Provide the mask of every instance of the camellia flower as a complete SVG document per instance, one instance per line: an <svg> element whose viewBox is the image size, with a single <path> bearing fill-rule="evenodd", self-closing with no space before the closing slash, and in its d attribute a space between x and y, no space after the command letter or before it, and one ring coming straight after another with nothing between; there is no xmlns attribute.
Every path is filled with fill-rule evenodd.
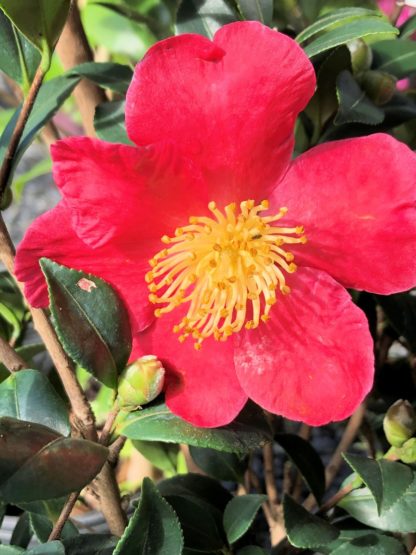
<svg viewBox="0 0 416 555"><path fill-rule="evenodd" d="M355 306L344 286L385 294L405 290L416 284L415 154L390 136L381 134L323 144L291 161L295 119L315 91L314 67L294 40L256 22L239 22L224 26L212 41L197 35L185 35L167 39L153 46L136 69L126 100L127 133L137 146L118 145L83 137L66 139L52 146L55 179L64 199L31 225L17 253L16 274L25 284L28 299L35 306L48 306L48 296L38 261L43 255L72 267L97 274L115 286L129 307L135 342L132 359L148 354L157 355L166 370L166 400L172 412L199 426L219 426L232 421L249 397L269 411L317 425L349 416L371 388L373 376L373 346L365 315Z"/></svg>

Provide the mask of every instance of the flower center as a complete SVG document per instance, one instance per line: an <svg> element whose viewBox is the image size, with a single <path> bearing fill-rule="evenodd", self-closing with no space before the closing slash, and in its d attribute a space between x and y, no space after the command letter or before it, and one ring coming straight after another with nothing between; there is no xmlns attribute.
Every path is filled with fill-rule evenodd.
<svg viewBox="0 0 416 555"><path fill-rule="evenodd" d="M289 244L306 243L303 227L281 227L278 223L287 212L287 208L281 208L276 215L260 216L269 206L268 200L256 205L253 200L242 201L238 215L235 202L226 206L222 213L213 201L207 205L214 217L189 217L189 225L175 229L174 237L162 236L161 241L169 246L156 254L149 262L152 268L145 276L150 292L149 298L152 303L164 305L154 311L157 318L184 303L189 303L188 313L173 329L181 342L191 335L195 340L195 348L200 349L204 339L212 335L217 340L226 340L229 336L243 328L254 329L262 322L268 322L270 309L276 302L277 291L285 295L291 292L286 284L285 273L295 273L294 255L286 248Z"/></svg>

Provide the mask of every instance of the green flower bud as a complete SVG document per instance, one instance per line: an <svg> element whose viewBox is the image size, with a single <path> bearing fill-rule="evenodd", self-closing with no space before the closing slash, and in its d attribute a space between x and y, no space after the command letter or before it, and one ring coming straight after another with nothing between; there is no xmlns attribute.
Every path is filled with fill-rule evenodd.
<svg viewBox="0 0 416 555"><path fill-rule="evenodd" d="M118 402L121 408L125 410L135 410L141 406L148 403L154 399L159 395L163 388L165 371L160 361L153 355L148 355L142 357L126 368L120 378L118 390Z"/></svg>
<svg viewBox="0 0 416 555"><path fill-rule="evenodd" d="M385 416L383 422L383 426L386 437L388 441L392 446L401 447L405 442L411 438L416 431L416 414L411 405L408 401L398 400L390 407Z"/></svg>
<svg viewBox="0 0 416 555"><path fill-rule="evenodd" d="M396 83L397 81L395 77L387 73L380 71L365 71L361 77L360 82L362 87L370 99L377 105L382 105L388 102L392 97L396 91Z"/></svg>
<svg viewBox="0 0 416 555"><path fill-rule="evenodd" d="M398 450L401 461L407 464L411 464L416 462L416 438L412 437L404 443L400 449Z"/></svg>
<svg viewBox="0 0 416 555"><path fill-rule="evenodd" d="M368 70L371 66L373 58L372 51L368 44L361 39L357 39L346 43L351 55L351 59L352 67L354 74L364 71Z"/></svg>

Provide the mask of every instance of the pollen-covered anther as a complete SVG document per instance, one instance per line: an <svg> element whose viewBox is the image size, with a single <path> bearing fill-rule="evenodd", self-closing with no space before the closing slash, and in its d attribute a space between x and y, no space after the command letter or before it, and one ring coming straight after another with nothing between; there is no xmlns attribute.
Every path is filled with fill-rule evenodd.
<svg viewBox="0 0 416 555"><path fill-rule="evenodd" d="M286 283L287 275L296 271L297 267L293 261L296 256L285 247L306 243L303 225L282 227L280 220L287 214L287 207L280 208L274 215L259 215L264 211L269 211L269 200L263 200L258 205L251 199L240 202L240 213L236 203L229 204L221 210L214 201L209 202L208 208L212 216L190 216L188 225L177 228L171 236L164 235L161 240L167 245L148 262L153 269L144 276L150 292L149 298L151 302L161 306L155 310L155 316L160 317L181 305L186 306L186 316L172 328L181 343L190 337L195 340L194 347L199 351L204 340L211 336L218 341L224 341L233 334L243 329L255 329L262 323L268 323L271 307L278 302L278 296L290 294L290 288Z"/></svg>

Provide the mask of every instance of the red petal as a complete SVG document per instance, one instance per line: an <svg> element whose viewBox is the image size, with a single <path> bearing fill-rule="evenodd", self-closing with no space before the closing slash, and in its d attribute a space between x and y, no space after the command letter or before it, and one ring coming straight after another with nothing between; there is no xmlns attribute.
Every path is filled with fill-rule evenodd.
<svg viewBox="0 0 416 555"><path fill-rule="evenodd" d="M300 47L290 38L256 22L238 22L223 27L215 36L214 43L199 35L184 35L167 39L152 47L142 61L137 65L132 83L127 94L126 115L127 129L132 140L141 145L166 140L173 141L202 168L209 181L212 199L219 203L264 197L286 168L292 152L294 122L297 114L304 108L314 91L315 79L312 65Z"/></svg>
<svg viewBox="0 0 416 555"><path fill-rule="evenodd" d="M265 409L294 420L300 420L315 426L346 418L353 412L371 388L374 369L372 341L365 316L352 302L348 293L325 273L310 268L302 268L288 281L293 291L288 295L279 297L278 303L272 309L270 321L256 329L236 334L235 361L237 373L243 388L251 398Z"/></svg>
<svg viewBox="0 0 416 555"><path fill-rule="evenodd" d="M287 217L298 225L304 225L309 243L292 248L298 263L323 269L346 286L383 294L407 290L416 284L416 189L415 185L416 165L416 156L407 146L384 134L375 134L368 137L338 141L321 145L301 156L294 162L281 184L275 190L272 202L276 205L289 207Z"/></svg>
<svg viewBox="0 0 416 555"><path fill-rule="evenodd" d="M17 251L15 269L17 278L25 284L25 295L33 307L47 307L49 303L45 280L39 266L39 258L47 257L66 266L92 273L106 280L116 288L126 303L130 313L134 334L149 325L153 319L153 311L148 302L148 293L144 277L149 268L147 263L148 253L144 252L139 244L135 244L135 250L124 251L109 245L94 249L85 244L75 233L70 222L70 212L62 201L58 206L35 220L28 230ZM146 249L155 249L155 243L150 241Z"/></svg>
<svg viewBox="0 0 416 555"><path fill-rule="evenodd" d="M208 200L201 179L189 162L178 156L172 145L157 145L141 148L109 143L85 137L75 137L55 143L51 149L54 166L54 177L70 209L72 225L80 238L92 247L102 246L108 242L135 242L173 232L175 228L187 223L189 214L200 214L206 207Z"/></svg>
<svg viewBox="0 0 416 555"><path fill-rule="evenodd" d="M210 338L204 342L201 350L196 351L190 338L183 343L178 342L178 336L172 332L173 325L178 323L184 315L183 310L178 309L161 317L150 327L138 336L131 359L147 354L157 355L161 360L168 371L166 389L166 402L173 413L197 426L206 427L215 427L225 425L232 421L244 406L247 398L240 385L236 376L233 359L233 342L231 338L224 342L217 342Z"/></svg>

